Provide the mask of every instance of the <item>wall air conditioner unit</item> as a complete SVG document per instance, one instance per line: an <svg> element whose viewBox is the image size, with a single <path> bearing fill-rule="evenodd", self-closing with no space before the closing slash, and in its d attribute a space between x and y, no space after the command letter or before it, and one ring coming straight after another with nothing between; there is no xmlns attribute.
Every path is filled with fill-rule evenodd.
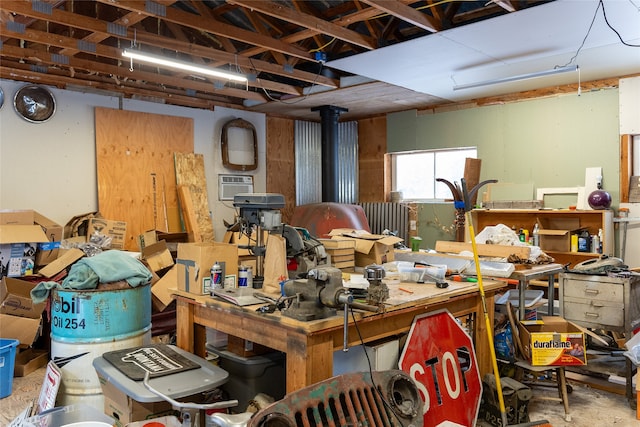
<svg viewBox="0 0 640 427"><path fill-rule="evenodd" d="M235 195L239 193L253 193L253 176L241 175L218 175L219 181L218 199L222 201L227 200L233 200Z"/></svg>

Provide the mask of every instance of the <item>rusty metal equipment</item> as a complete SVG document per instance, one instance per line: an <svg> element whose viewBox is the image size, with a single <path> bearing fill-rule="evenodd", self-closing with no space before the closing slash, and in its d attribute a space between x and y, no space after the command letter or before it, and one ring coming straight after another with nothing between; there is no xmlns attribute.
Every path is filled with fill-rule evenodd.
<svg viewBox="0 0 640 427"><path fill-rule="evenodd" d="M530 421L529 417L528 406L532 396L532 392L529 387L509 377L503 377L501 382L507 416L507 421L509 426L522 423L527 423ZM496 427L502 427L502 423L500 409L498 399L498 392L494 375L492 374L485 374L482 382L483 386L482 401L480 408L479 418Z"/></svg>
<svg viewBox="0 0 640 427"><path fill-rule="evenodd" d="M389 290L387 286L382 280L385 276L385 271L383 267L379 265L374 264L366 266L364 270L364 276L370 284L367 291L367 303L376 306L380 306L389 298Z"/></svg>
<svg viewBox="0 0 640 427"><path fill-rule="evenodd" d="M307 278L287 281L284 286L284 293L291 301L288 307L282 310L282 315L303 321L307 321L335 316L338 308L345 308L345 315L350 307L376 312L378 307L356 302L348 289L342 286L342 271L334 267L328 266L319 266L307 272Z"/></svg>
<svg viewBox="0 0 640 427"><path fill-rule="evenodd" d="M413 426L418 427L423 425L423 403L415 383L407 374L399 370L351 373L328 379L289 394L283 399L257 412L248 423L248 427L292 427L315 426L365 426L388 427Z"/></svg>

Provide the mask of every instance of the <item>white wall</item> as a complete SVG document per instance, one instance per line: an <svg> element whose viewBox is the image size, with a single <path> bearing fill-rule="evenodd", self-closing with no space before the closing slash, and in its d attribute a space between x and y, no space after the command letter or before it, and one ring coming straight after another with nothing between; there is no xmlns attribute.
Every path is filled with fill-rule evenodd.
<svg viewBox="0 0 640 427"><path fill-rule="evenodd" d="M0 79L0 87L4 90L5 101L0 110L0 209L34 209L63 225L74 215L98 210L95 146L94 107L101 107L192 118L194 122L194 152L204 156L205 170L209 201L216 240L221 240L225 230L222 220L234 221L234 210L231 202L218 202L218 173L235 173L223 167L220 149L221 131L223 124L234 118L243 118L255 126L258 139L259 167L251 173L254 177L254 192L264 192L266 188L266 119L266 115L219 107L212 111L166 105L156 103L125 99L115 96L75 92L48 87L56 100L57 110L49 121L42 123L31 123L21 118L13 109L13 98L16 91L26 83Z"/></svg>

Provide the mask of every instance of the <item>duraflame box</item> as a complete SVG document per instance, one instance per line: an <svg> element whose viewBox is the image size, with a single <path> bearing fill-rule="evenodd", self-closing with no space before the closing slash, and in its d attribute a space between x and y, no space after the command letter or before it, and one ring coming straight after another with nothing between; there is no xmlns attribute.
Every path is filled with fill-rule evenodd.
<svg viewBox="0 0 640 427"><path fill-rule="evenodd" d="M344 237L353 239L355 244L355 262L356 266L366 266L372 264L381 264L394 261L394 245L404 240L395 236L375 235L362 230L344 229L334 229L329 233L334 239L334 236Z"/></svg>
<svg viewBox="0 0 640 427"><path fill-rule="evenodd" d="M49 241L39 225L0 225L0 277L4 276L11 277L20 277L34 274L35 258L38 243L43 243Z"/></svg>
<svg viewBox="0 0 640 427"><path fill-rule="evenodd" d="M40 319L42 313L46 305L45 301L36 305L32 300L30 292L37 284L9 277L0 279L0 313L29 318Z"/></svg>
<svg viewBox="0 0 640 427"><path fill-rule="evenodd" d="M540 248L545 251L571 252L571 235L580 231L580 222L579 218L546 218L543 220L538 218L539 230Z"/></svg>
<svg viewBox="0 0 640 427"><path fill-rule="evenodd" d="M519 334L525 355L533 366L578 366L587 364L584 334L579 327L559 316L541 316L539 320L520 321L518 325Z"/></svg>
<svg viewBox="0 0 640 427"><path fill-rule="evenodd" d="M210 276L210 271L213 264L217 262L223 266L225 277L234 277L234 284L238 273L238 248L235 244L215 243L182 243L178 244L178 253L176 261L177 267L178 281L177 285L179 290L199 295L205 295L209 294Z"/></svg>

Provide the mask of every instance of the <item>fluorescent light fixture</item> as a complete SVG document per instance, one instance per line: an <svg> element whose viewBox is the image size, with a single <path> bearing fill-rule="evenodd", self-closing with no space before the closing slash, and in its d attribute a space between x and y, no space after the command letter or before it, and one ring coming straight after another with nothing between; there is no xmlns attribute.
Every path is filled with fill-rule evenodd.
<svg viewBox="0 0 640 427"><path fill-rule="evenodd" d="M491 85L507 83L510 82L527 80L537 78L558 74L574 71L578 71L579 67L577 65L573 66L569 66L556 68L544 71L537 72L490 80L479 82L453 86L453 91L473 88Z"/></svg>
<svg viewBox="0 0 640 427"><path fill-rule="evenodd" d="M246 77L240 74L219 70L214 68L210 68L198 66L182 61L167 58L157 55L135 51L125 49L122 54L125 57L162 66L214 77L222 78L238 82L246 83L248 81Z"/></svg>

